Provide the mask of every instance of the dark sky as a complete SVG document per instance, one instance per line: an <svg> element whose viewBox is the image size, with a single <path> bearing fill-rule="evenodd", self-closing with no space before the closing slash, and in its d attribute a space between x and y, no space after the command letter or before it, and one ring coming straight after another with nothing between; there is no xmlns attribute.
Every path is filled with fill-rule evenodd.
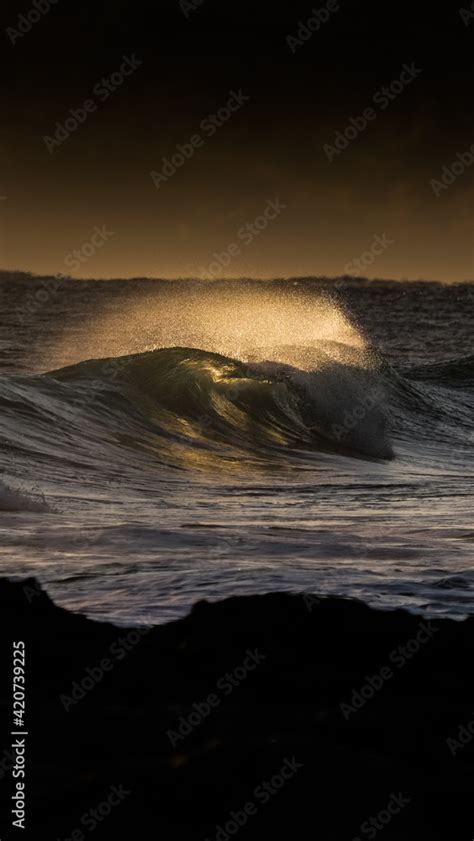
<svg viewBox="0 0 474 841"><path fill-rule="evenodd" d="M79 11L69 0L58 0L48 11L38 12L31 0L21 0L1 10L4 100L0 133L2 169L0 177L1 263L7 268L90 277L135 276L230 276L337 275L361 271L368 276L454 280L473 279L473 166L458 160L474 143L472 108L472 66L474 22L452 2L414 10L412 4L352 3L258 3L188 2L187 18L178 0L154 5L154 13L127 2L83 4ZM313 8L326 20L300 44L287 42L312 15ZM235 112L221 112L220 126L205 119L226 106L234 91ZM125 55L136 68L121 83L118 74ZM25 34L19 35L19 15L31 18L40 17ZM162 167L178 152L176 172ZM67 134L54 135L71 117ZM366 127L361 114L372 108ZM101 80L114 78L108 91ZM49 0L34 0L45 10ZM334 150L337 135L344 149Z"/></svg>

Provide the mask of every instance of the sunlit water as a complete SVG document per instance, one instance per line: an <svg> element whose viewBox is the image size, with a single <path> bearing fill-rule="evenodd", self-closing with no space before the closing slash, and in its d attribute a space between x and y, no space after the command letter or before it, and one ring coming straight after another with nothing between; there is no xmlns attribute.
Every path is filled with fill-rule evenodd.
<svg viewBox="0 0 474 841"><path fill-rule="evenodd" d="M356 596L375 606L406 606L423 613L461 616L474 612L473 433L474 383L474 287L425 284L352 283L337 290L320 282L204 284L197 282L64 282L59 289L39 281L5 278L0 281L1 328L0 335L0 561L2 572L19 576L35 573L58 603L119 622L162 621L185 613L196 600L279 589Z"/></svg>

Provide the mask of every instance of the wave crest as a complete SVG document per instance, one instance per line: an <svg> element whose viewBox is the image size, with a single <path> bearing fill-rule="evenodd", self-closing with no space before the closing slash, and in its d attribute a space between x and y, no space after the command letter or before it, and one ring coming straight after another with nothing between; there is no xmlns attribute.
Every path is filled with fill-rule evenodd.
<svg viewBox="0 0 474 841"><path fill-rule="evenodd" d="M345 349L339 345L336 356L333 348L307 351L305 371L291 363L297 350L289 347L285 361L254 360L247 362L192 348L167 348L115 359L89 361L53 372L49 376L69 384L89 384L89 397L85 399L90 409L117 408L117 396L127 402L128 417L136 419L137 413L145 420L145 446L150 447L150 436L154 431L160 439L180 438L190 444L204 447L212 445L264 455L272 450L328 450L379 458L391 458L393 454L387 431L387 421L383 406L384 392L380 378L373 367L367 367L367 354L361 350L356 361L354 348ZM129 430L128 440L138 447L144 442ZM281 349L278 358L286 357Z"/></svg>

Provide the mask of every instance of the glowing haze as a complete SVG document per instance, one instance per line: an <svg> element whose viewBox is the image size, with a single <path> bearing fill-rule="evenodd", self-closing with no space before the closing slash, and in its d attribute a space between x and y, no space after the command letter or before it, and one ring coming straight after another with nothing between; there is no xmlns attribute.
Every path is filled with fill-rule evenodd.
<svg viewBox="0 0 474 841"><path fill-rule="evenodd" d="M64 273L76 277L274 277L357 274L373 277L460 281L473 279L472 212L474 166L467 163L473 142L471 98L472 31L451 11L432 8L428 17L410 6L408 16L399 4L391 10L389 26L375 1L363 9L341 5L328 22L298 49L290 49L287 38L308 15L308 5L295 2L270 14L253 3L245 13L245 2L224 7L210 0L186 20L177 1L160 10L160 28L153 32L153 46L134 49L111 47L110 26L120 25L119 45L128 26L121 5L107 3L93 27L107 26L98 46L89 44L90 20L87 13L57 4L40 24L9 49L10 72L15 82L8 94L0 142L3 165L0 186L0 267L46 274ZM267 208L272 201L283 208L271 218ZM453 55L446 57L452 39Z"/></svg>
<svg viewBox="0 0 474 841"><path fill-rule="evenodd" d="M330 298L310 296L295 287L291 294L275 290L252 288L244 289L238 285L228 287L197 284L193 287L171 287L158 295L153 290L134 297L121 311L102 309L89 326L87 347L71 348L70 333L66 333L57 351L64 365L89 357L116 356L170 347L198 348L244 361L267 360L286 362L303 369L315 367L314 351L323 350L325 355L338 356L344 346L344 357L352 348L356 353L364 350L366 342L356 325L352 324L336 302Z"/></svg>

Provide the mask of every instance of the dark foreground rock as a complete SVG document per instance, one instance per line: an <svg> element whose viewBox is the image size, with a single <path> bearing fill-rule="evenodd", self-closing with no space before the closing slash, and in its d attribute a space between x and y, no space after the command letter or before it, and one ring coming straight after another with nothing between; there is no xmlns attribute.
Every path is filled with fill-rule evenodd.
<svg viewBox="0 0 474 841"><path fill-rule="evenodd" d="M34 581L15 583L0 581L1 638L0 745L0 838L71 839L146 839L228 839L232 838L397 839L463 841L474 838L474 701L473 688L474 620L427 622L403 612L377 612L355 601L274 594L232 599L216 604L198 603L188 618L144 633L93 622L55 607ZM13 772L12 729L12 642L26 642L26 831L11 826L14 785Z"/></svg>

